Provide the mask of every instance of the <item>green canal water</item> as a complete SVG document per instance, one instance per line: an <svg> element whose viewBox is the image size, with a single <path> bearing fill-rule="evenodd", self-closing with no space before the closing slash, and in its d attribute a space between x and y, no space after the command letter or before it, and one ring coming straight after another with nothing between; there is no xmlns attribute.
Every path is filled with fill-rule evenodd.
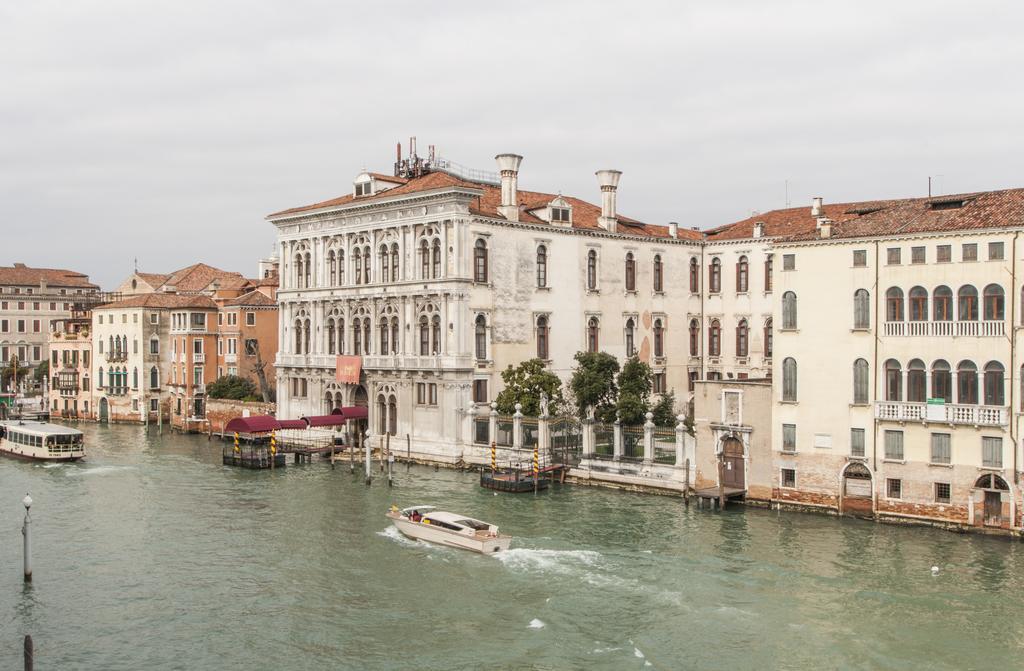
<svg viewBox="0 0 1024 671"><path fill-rule="evenodd" d="M141 427L84 425L90 458L84 463L54 466L0 460L0 669L20 668L22 636L34 635L38 669L735 669L909 669L1024 668L1024 546L1012 541L744 508L715 513L685 508L680 500L566 485L539 496L494 495L477 487L475 474L398 465L394 489L378 478L369 488L343 464L333 471L321 462L262 473L222 467L219 443L192 436L146 434ZM404 540L390 530L382 514L391 505L431 503L493 521L515 537L512 550L502 557L486 557ZM21 584L21 499L28 490L33 498L35 581L28 589Z"/></svg>

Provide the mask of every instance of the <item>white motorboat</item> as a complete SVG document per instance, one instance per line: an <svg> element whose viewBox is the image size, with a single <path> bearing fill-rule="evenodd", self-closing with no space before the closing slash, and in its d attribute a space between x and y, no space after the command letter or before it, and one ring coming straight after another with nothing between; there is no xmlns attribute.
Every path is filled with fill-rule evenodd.
<svg viewBox="0 0 1024 671"><path fill-rule="evenodd" d="M51 423L31 421L2 421L0 425L0 454L26 460L55 461L74 461L85 457L84 440L83 433L75 429Z"/></svg>
<svg viewBox="0 0 1024 671"><path fill-rule="evenodd" d="M462 515L438 510L432 506L415 506L399 510L393 506L386 515L401 534L411 538L473 551L483 554L490 554L508 550L512 537L500 534L497 526Z"/></svg>

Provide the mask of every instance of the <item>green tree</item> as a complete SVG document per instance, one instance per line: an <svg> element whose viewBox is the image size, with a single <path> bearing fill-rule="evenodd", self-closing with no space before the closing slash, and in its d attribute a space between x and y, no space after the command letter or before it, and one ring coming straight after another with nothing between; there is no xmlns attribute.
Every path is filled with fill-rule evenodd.
<svg viewBox="0 0 1024 671"><path fill-rule="evenodd" d="M256 387L253 382L245 378L234 375L227 375L219 378L212 383L207 388L207 397L215 399L244 400L258 400Z"/></svg>
<svg viewBox="0 0 1024 671"><path fill-rule="evenodd" d="M643 424L650 405L651 379L652 375L650 367L647 363L641 361L635 356L627 360L618 376L618 394L616 405L618 416L622 423L629 425Z"/></svg>
<svg viewBox="0 0 1024 671"><path fill-rule="evenodd" d="M13 386L13 378L16 376L19 385L30 372L29 368L21 365L16 356L12 356L0 373L0 385L3 389L7 389Z"/></svg>
<svg viewBox="0 0 1024 671"><path fill-rule="evenodd" d="M541 393L546 394L549 400L548 412L553 415L558 413L563 403L560 378L545 368L544 362L540 359L535 358L523 362L517 367L509 365L501 375L505 387L496 398L498 412L507 415L514 413L516 403L522 404L522 414L529 416L539 416L541 409Z"/></svg>
<svg viewBox="0 0 1024 671"><path fill-rule="evenodd" d="M673 390L662 395L651 411L654 415L653 420L656 425L662 427L675 427L677 422L675 408L676 398Z"/></svg>
<svg viewBox="0 0 1024 671"><path fill-rule="evenodd" d="M619 364L615 357L603 352L578 352L574 358L577 364L570 379L569 386L575 400L578 416L582 419L586 418L588 408L594 408L595 418L599 421L608 423L615 421L615 404L618 393L615 376L619 373Z"/></svg>
<svg viewBox="0 0 1024 671"><path fill-rule="evenodd" d="M49 377L49 369L50 363L48 359L38 364L34 369L33 376L36 382L41 383Z"/></svg>

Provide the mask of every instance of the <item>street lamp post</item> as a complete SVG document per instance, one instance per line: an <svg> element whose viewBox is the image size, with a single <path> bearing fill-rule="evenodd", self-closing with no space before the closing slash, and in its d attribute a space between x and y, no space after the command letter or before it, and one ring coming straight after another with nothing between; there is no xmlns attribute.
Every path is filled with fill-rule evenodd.
<svg viewBox="0 0 1024 671"><path fill-rule="evenodd" d="M29 512L33 501L27 493L26 496L22 499L22 503L25 508L25 516L22 530L24 543L23 550L24 572L24 582L32 582L31 547L31 521Z"/></svg>

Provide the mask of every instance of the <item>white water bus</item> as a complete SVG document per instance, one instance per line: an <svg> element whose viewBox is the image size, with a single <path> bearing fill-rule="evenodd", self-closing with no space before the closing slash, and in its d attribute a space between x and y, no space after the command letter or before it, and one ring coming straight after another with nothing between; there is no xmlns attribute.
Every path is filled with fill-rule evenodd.
<svg viewBox="0 0 1024 671"><path fill-rule="evenodd" d="M75 429L45 422L25 421L1 421L0 426L0 454L20 459L48 461L74 461L85 457L83 433Z"/></svg>
<svg viewBox="0 0 1024 671"><path fill-rule="evenodd" d="M407 537L487 554L508 550L512 537L499 534L498 527L488 523L461 515L437 510L432 506L416 506L400 510L393 506L386 514L398 531Z"/></svg>

